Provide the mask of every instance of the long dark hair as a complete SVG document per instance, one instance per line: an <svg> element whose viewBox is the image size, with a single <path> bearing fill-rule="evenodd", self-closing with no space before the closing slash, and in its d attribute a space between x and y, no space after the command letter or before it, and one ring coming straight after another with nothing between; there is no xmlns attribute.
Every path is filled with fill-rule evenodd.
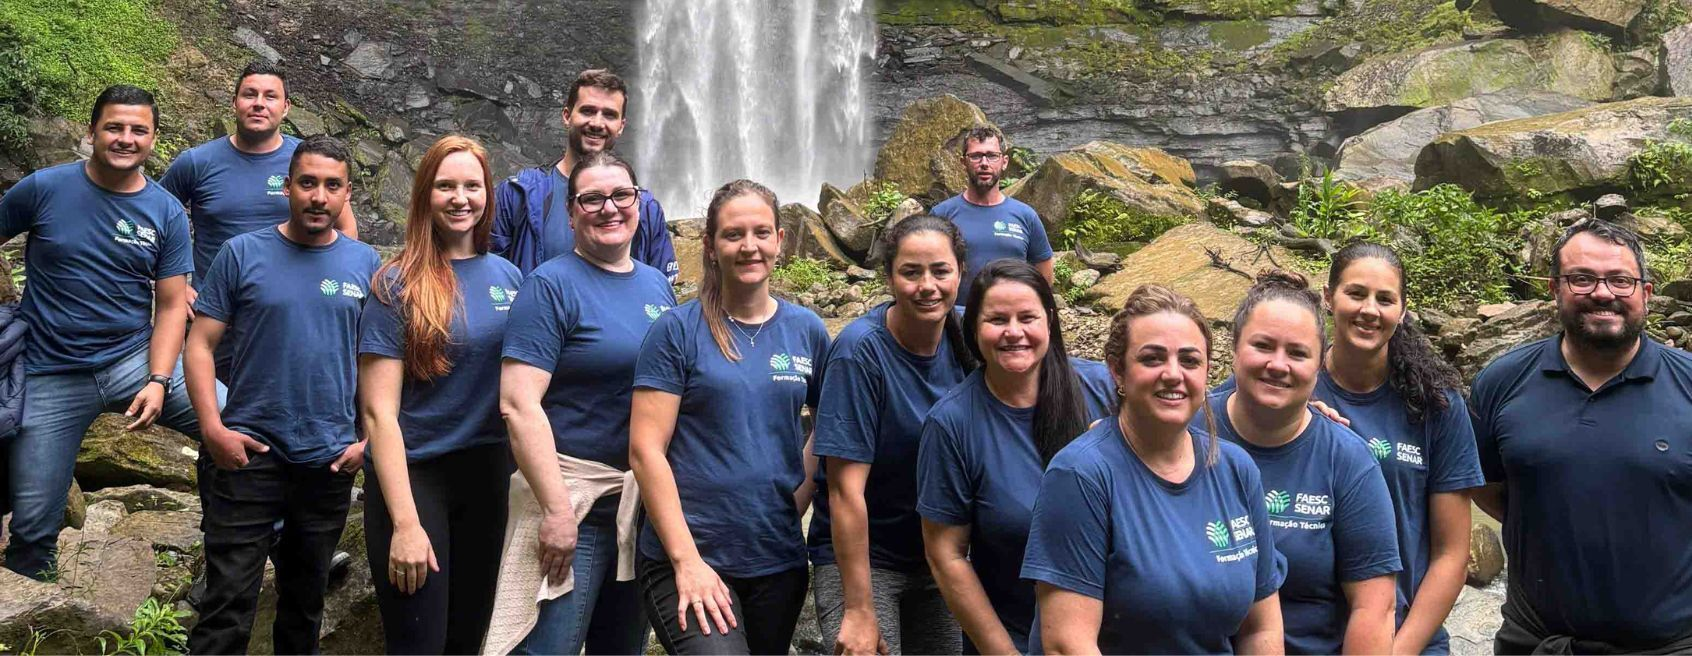
<svg viewBox="0 0 1692 656"><path fill-rule="evenodd" d="M929 232L940 234L949 241L956 264L958 277L966 275L967 250L964 240L955 224L949 220L922 213L908 218L882 233L880 252L885 254L883 261L883 272L890 282L894 275L894 263L900 246L905 238L918 233ZM965 338L955 312L947 311L944 323L944 330L955 362L966 372L971 372L979 365L979 359L971 345Z"/></svg>
<svg viewBox="0 0 1692 656"><path fill-rule="evenodd" d="M1035 444L1043 463L1049 464L1058 451L1088 428L1086 411L1078 378L1069 360L1054 295L1045 277L1025 261L1001 259L989 263L974 277L963 320L969 331L967 343L970 351L979 361L986 362L978 345L979 324L982 302L988 290L999 284L1022 284L1034 290L1047 314L1050 331L1048 349L1041 363L1033 426Z"/></svg>
<svg viewBox="0 0 1692 656"><path fill-rule="evenodd" d="M1406 312L1388 343L1388 384L1403 399L1407 415L1412 424L1421 424L1428 415L1442 413L1451 407L1446 391L1459 389L1461 379L1453 367L1438 356ZM1329 289L1337 291L1344 272L1353 263L1366 258L1379 259L1393 268L1398 274L1401 303L1408 307L1404 266L1398 255L1388 246L1359 241L1344 247L1332 257L1328 282Z"/></svg>

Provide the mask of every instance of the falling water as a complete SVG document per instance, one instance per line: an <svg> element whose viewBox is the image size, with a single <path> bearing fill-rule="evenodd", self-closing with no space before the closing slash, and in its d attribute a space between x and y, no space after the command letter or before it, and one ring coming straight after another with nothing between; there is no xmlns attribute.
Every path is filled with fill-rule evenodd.
<svg viewBox="0 0 1692 656"><path fill-rule="evenodd" d="M870 157L866 72L873 60L875 44L874 23L867 0L643 0L637 44L639 61L637 105L631 108L643 185L652 188L672 218L701 216L712 190L731 179L745 177L765 183L785 202L814 203L822 183L851 184L865 176Z"/></svg>

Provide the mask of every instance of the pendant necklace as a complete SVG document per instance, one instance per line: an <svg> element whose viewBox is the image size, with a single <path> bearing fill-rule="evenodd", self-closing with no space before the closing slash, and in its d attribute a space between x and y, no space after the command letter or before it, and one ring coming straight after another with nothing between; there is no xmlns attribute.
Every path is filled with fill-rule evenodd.
<svg viewBox="0 0 1692 656"><path fill-rule="evenodd" d="M749 336L740 326L740 322L725 310L724 315L729 320L729 324L748 341L750 347L756 348L756 339L761 333L764 328L769 322L769 317L766 317L764 321L760 323L758 328Z"/></svg>

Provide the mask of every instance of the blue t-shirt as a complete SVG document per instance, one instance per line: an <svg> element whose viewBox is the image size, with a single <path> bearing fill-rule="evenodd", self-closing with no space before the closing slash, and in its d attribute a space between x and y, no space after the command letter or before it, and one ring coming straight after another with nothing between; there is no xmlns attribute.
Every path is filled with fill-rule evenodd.
<svg viewBox="0 0 1692 656"><path fill-rule="evenodd" d="M736 577L764 576L806 566L806 548L793 495L803 482L805 434L799 418L803 406L817 407L829 345L828 333L821 319L808 309L779 300L776 312L762 325L746 325L730 320L728 330L742 359L731 363L716 346L698 300L683 304L662 315L647 334L639 355L633 386L679 395L680 407L668 453L687 524L704 561L722 575ZM638 544L643 557L665 561L666 555L650 522L642 530Z"/></svg>
<svg viewBox="0 0 1692 656"><path fill-rule="evenodd" d="M985 206L972 204L959 195L933 206L931 214L949 219L958 226L967 247L968 259L957 297L960 305L968 298L973 278L988 263L994 260L1008 258L1035 264L1052 259L1053 251L1041 219L1032 207L1016 199L1007 197L999 205Z"/></svg>
<svg viewBox="0 0 1692 656"><path fill-rule="evenodd" d="M1604 641L1627 649L1649 649L1692 634L1692 502L1692 354L1665 347L1647 336L1625 370L1592 392L1574 375L1560 352L1561 335L1528 344L1495 360L1473 381L1471 407L1481 466L1487 481L1505 485L1507 507L1502 529L1508 569L1505 615L1551 634Z"/></svg>
<svg viewBox="0 0 1692 656"><path fill-rule="evenodd" d="M1043 476L1031 523L1022 577L1101 600L1104 606L1097 647L1104 653L1233 653L1232 640L1253 604L1275 593L1285 577L1285 561L1277 554L1263 499L1264 492L1256 466L1237 445L1221 442L1216 464L1205 465L1210 436L1191 430L1196 465L1186 481L1172 484L1153 473L1130 448L1116 421L1101 421L1057 454ZM1029 647L1040 652L1039 622L1036 614Z"/></svg>
<svg viewBox="0 0 1692 656"><path fill-rule="evenodd" d="M873 567L904 572L927 572L919 515L916 511L917 468L916 461L922 423L932 404L964 378L966 373L952 356L952 343L943 337L933 356L914 355L899 345L885 324L890 304L881 304L843 329L831 347L815 425L814 455L873 464L864 489L869 535L869 563ZM835 564L825 460L819 466L815 477L818 482L808 539L812 565Z"/></svg>
<svg viewBox="0 0 1692 656"><path fill-rule="evenodd" d="M0 198L0 242L28 231L25 261L30 283L25 286L21 311L30 328L25 355L26 371L32 375L102 369L148 344L154 305L153 282L188 273L192 267L187 219L180 203L150 179L139 192L121 193L104 190L87 177L82 161L41 169L26 177Z"/></svg>
<svg viewBox="0 0 1692 656"><path fill-rule="evenodd" d="M1287 653L1336 654L1342 650L1350 607L1341 584L1395 573L1401 569L1390 496L1379 466L1362 439L1342 425L1321 416L1312 416L1306 429L1289 443L1276 447L1259 447L1243 440L1234 429L1226 409L1232 390L1210 395L1210 409L1215 414L1218 437L1241 446L1258 466L1266 492L1264 498L1277 549L1289 565L1280 596Z"/></svg>
<svg viewBox="0 0 1692 656"><path fill-rule="evenodd" d="M1035 408L1015 408L1002 403L989 390L979 369L933 405L924 423L918 461L917 509L923 518L936 523L969 527L969 560L992 607L1019 651L1026 652L1035 608L1034 587L1020 577L1032 513L1044 469L1033 434ZM1070 358L1082 384L1089 422L1112 417L1114 384L1102 362ZM964 653L978 653L966 635Z"/></svg>
<svg viewBox="0 0 1692 656"><path fill-rule="evenodd" d="M521 277L515 267L497 255L486 254L450 261L461 302L453 310L447 356L452 365L448 373L429 382L406 376L402 384L398 422L404 440L408 462L417 462L465 448L504 441L507 433L497 405L500 370L499 352L506 332L506 324ZM405 351L404 319L399 308L382 301L385 297L398 304L400 283L397 269L389 269L382 284L392 285L393 295L375 294L367 304L361 319L359 353L403 360Z"/></svg>
<svg viewBox="0 0 1692 656"><path fill-rule="evenodd" d="M1480 486L1483 480L1465 400L1455 391L1446 391L1449 406L1444 413L1426 415L1420 424L1411 424L1402 398L1388 383L1361 395L1337 386L1325 369L1320 373L1313 397L1328 404L1351 422L1349 428L1363 438L1382 469L1394 506L1400 556L1403 568L1398 577L1399 603L1396 622L1401 625L1430 565L1432 540L1428 510L1432 494L1456 492ZM1440 626L1424 650L1425 655L1449 653L1449 636Z"/></svg>
<svg viewBox="0 0 1692 656"><path fill-rule="evenodd" d="M553 374L541 403L551 426L557 452L624 470L629 470L629 426L632 390L643 337L658 318L676 303L669 283L659 271L637 261L630 272L607 272L570 251L539 266L524 280L513 310L502 356L532 365Z"/></svg>
<svg viewBox="0 0 1692 656"><path fill-rule="evenodd" d="M220 137L178 154L159 182L189 210L193 234L194 284L201 285L216 255L226 241L234 236L287 222L290 208L283 190L291 158L299 142L297 137L282 135L282 145L269 153L251 154L236 149L228 137Z"/></svg>
<svg viewBox="0 0 1692 656"><path fill-rule="evenodd" d="M228 401L221 414L225 426L268 445L287 462L315 466L329 464L357 439L354 406L360 314L372 276L381 262L373 247L343 236L324 246L304 246L285 238L277 228L241 234L225 243L201 285L195 312L227 325L221 342L232 343Z"/></svg>

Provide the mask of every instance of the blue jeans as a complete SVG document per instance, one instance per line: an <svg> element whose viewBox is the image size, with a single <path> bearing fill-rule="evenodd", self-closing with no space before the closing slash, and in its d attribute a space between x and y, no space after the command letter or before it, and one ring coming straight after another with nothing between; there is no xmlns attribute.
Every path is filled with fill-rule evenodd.
<svg viewBox="0 0 1692 656"><path fill-rule="evenodd" d="M57 537L61 528L76 460L85 433L101 413L124 413L149 376L148 350L145 346L102 369L26 376L24 410L21 427L10 446L9 471L12 514L5 566L22 575L42 579L54 566ZM199 425L183 384L182 366L179 360L162 412L155 422L199 440ZM218 400L221 408L226 391L218 385Z"/></svg>
<svg viewBox="0 0 1692 656"><path fill-rule="evenodd" d="M636 581L616 581L617 553L615 517L619 496L601 497L578 526L578 539L572 565L575 583L572 591L557 599L541 604L536 626L511 654L580 654L585 644L587 654L644 654L648 627Z"/></svg>

